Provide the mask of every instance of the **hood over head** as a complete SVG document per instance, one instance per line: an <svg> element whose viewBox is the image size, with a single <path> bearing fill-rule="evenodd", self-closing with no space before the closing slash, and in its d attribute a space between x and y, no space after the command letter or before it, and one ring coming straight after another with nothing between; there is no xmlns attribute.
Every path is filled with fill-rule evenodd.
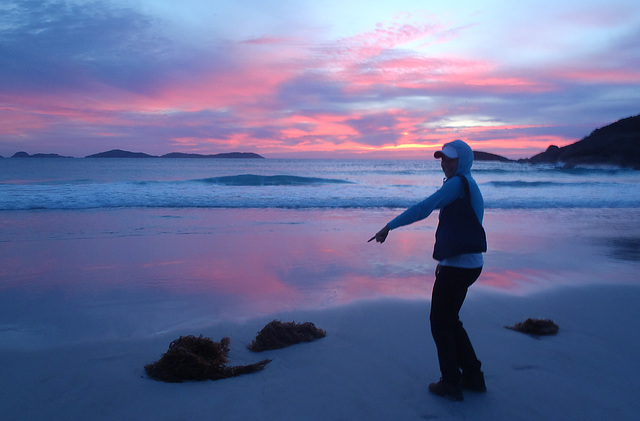
<svg viewBox="0 0 640 421"><path fill-rule="evenodd" d="M443 146L442 151L437 151L433 157L440 158L444 155L451 157L453 149L457 155L458 161L458 168L455 174L469 174L473 163L473 151L463 140L455 140L454 141L447 143Z"/></svg>

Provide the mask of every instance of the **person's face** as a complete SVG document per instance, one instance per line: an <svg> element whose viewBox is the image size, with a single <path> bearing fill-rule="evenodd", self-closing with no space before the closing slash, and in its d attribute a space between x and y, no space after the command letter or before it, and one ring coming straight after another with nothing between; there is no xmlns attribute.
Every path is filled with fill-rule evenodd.
<svg viewBox="0 0 640 421"><path fill-rule="evenodd" d="M446 178L450 178L454 176L457 170L458 166L458 158L449 158L445 156L442 156L441 161L441 166L443 171Z"/></svg>

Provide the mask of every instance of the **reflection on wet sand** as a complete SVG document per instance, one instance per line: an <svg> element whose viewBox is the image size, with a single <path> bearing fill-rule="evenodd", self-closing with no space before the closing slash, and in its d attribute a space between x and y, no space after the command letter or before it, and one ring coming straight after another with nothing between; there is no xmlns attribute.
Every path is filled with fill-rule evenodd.
<svg viewBox="0 0 640 421"><path fill-rule="evenodd" d="M161 311L173 304L187 318L200 313L209 318L256 315L301 308L317 308L382 297L429 299L436 263L431 258L436 216L411 227L394 231L385 244L366 243L367 238L396 213L391 211L250 209L242 210L212 209L195 210L149 209L123 209L94 211L34 212L30 218L21 213L20 231L0 238L1 289L34 298L50 292L69 300L90 300L96 307L125 302L132 306L148 305ZM618 232L607 230L598 225L600 209L578 211L488 211L485 217L489 245L484 270L476 285L512 293L524 293L552 285L616 281L627 278L637 267L637 259L609 259L593 238L603 238L627 256L637 256L637 242L621 242ZM624 212L617 210L613 215L624 220Z"/></svg>

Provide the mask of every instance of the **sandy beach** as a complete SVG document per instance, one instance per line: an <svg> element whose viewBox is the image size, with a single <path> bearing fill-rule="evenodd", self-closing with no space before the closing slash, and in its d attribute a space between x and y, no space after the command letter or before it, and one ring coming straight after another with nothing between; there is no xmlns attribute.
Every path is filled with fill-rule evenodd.
<svg viewBox="0 0 640 421"><path fill-rule="evenodd" d="M0 382L3 392L0 411L10 419L188 420L214 417L227 420L378 420L467 419L570 420L635 419L640 411L634 392L640 387L640 366L635 355L640 338L636 249L614 241L623 231L632 240L635 209L608 213L595 209L557 212L490 211L485 218L491 250L487 255L485 271L471 291L460 315L483 363L488 389L486 394L465 393L465 402L455 403L429 394L427 384L438 379L437 359L428 326L429 300L434 262L428 259L435 219L396 233L383 246L365 243L391 211L226 211L126 210L42 213L36 218L15 218L3 226L4 233L23 228L26 233L19 241L1 241L3 256L0 328L2 364ZM189 334L231 339L230 365L248 364L267 358L274 360L262 372L225 380L171 384L150 380L142 367L158 359L174 338ZM272 319L313 323L327 331L326 339L256 355L245 348L261 328ZM553 319L561 328L557 336L537 338L503 328L530 317Z"/></svg>
<svg viewBox="0 0 640 421"><path fill-rule="evenodd" d="M254 355L245 348L269 317L241 323L223 323L193 332L219 340L223 336L231 337L231 364L246 364L265 358L274 359L263 372L225 380L169 384L148 379L142 367L160 357L175 334L158 334L153 337L91 343L26 351L2 349L3 413L14 419L45 420L58 419L126 419L185 420L215 417L230 420L307 420L469 419L570 420L635 419L640 409L634 392L640 387L640 368L636 358L640 330L635 322L640 291L636 286L566 288L526 297L484 292L471 293L462 316L484 364L488 388L487 394L465 393L465 401L457 404L429 394L426 385L438 378L435 349L428 334L428 302L421 300L381 300L367 301L323 311L276 314L276 319L301 321L310 320L329 332L326 338L310 343ZM538 338L505 329L503 325L537 316L553 318L561 327L558 336Z"/></svg>

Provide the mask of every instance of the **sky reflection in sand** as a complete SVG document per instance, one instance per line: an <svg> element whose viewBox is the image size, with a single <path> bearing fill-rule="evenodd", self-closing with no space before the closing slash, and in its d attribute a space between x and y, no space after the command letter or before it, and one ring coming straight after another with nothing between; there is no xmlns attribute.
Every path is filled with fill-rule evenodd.
<svg viewBox="0 0 640 421"><path fill-rule="evenodd" d="M296 309L313 309L382 297L429 299L436 263L430 258L437 216L393 232L383 246L366 240L396 213L388 210L348 210L332 211L265 209L230 210L118 209L93 211L63 211L5 212L0 228L0 291L14 303L1 312L4 320L21 321L31 305L46 306L54 317L87 317L89 327L110 330L142 311L157 314L152 330L168 325L193 322L194 318L211 320L252 317ZM629 237L637 234L637 210L588 210L504 211L488 210L485 219L489 245L484 271L475 287L517 294L522 294L560 285L596 282L632 282L639 262L613 258L603 239L617 237L622 231ZM118 317L108 313L117 306Z"/></svg>

